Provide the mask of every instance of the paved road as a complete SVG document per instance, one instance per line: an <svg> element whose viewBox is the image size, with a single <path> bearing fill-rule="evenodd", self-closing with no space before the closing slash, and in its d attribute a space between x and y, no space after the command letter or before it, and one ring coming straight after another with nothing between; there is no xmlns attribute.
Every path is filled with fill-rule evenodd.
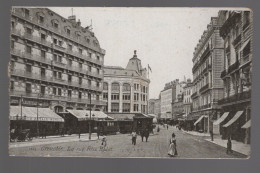
<svg viewBox="0 0 260 173"><path fill-rule="evenodd" d="M139 135L137 139L137 143L135 146L131 144L131 136L127 135L119 135L107 136L107 147L103 148L101 144L101 140L83 142L85 141L75 141L52 144L48 144L26 147L10 148L10 155L14 155L39 156L79 156L102 157L160 157L169 158L167 154L168 146L171 133L175 132L177 138L177 142L178 156L173 158L246 158L246 156L238 153L234 153L230 155L225 154L226 149L222 147L204 140L205 137L200 137L187 134L172 127L168 130L161 128L161 131L157 134L150 136L148 142L142 142Z"/></svg>

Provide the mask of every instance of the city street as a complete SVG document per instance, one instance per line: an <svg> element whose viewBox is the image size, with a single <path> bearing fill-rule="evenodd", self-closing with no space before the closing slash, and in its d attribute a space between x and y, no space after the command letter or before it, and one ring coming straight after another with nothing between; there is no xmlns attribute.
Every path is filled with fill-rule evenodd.
<svg viewBox="0 0 260 173"><path fill-rule="evenodd" d="M107 136L107 146L102 149L101 140L91 141L77 141L75 135L73 140L66 142L64 141L66 138L60 143L50 144L37 144L29 146L23 147L16 147L18 148L11 147L9 151L11 156L73 156L104 157L159 157L170 158L167 154L168 146L171 133L173 132L176 134L178 155L173 158L246 158L247 156L234 152L233 154L227 155L225 148L209 142L204 139L210 137L202 137L190 135L178 130L174 127L170 127L168 131L166 128L161 127L159 134L151 135L149 138L148 142L142 142L140 136L137 137L137 143L135 146L131 144L131 136L128 134L121 134L117 135ZM84 138L88 138L85 135Z"/></svg>

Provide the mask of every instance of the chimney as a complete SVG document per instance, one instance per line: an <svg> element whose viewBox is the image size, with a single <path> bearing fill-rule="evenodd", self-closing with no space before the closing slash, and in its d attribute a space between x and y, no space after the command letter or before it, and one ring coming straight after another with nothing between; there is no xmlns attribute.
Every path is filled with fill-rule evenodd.
<svg viewBox="0 0 260 173"><path fill-rule="evenodd" d="M69 15L68 20L74 23L76 22L76 16L74 15L70 16Z"/></svg>

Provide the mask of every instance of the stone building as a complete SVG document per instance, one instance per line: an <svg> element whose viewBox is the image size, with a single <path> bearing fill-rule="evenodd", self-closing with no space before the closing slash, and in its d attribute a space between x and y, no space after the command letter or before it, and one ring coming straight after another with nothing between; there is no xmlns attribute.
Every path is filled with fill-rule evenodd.
<svg viewBox="0 0 260 173"><path fill-rule="evenodd" d="M149 94L149 85L150 81L147 77L147 72L146 68L142 68L141 61L137 56L135 51L133 57L129 61L126 68L111 66L104 66L104 76L103 95L103 99L106 103L105 112L112 113L139 113L148 114Z"/></svg>
<svg viewBox="0 0 260 173"><path fill-rule="evenodd" d="M10 72L10 105L20 105L22 100L24 106L33 106L48 107L58 112L62 112L66 109L85 109L102 110L105 104L102 100L103 67L105 51L101 48L97 39L92 31L87 27L81 26L81 22L76 20L76 16L71 16L67 19L46 8L13 8L11 14L11 49ZM90 96L92 102L90 106Z"/></svg>
<svg viewBox="0 0 260 173"><path fill-rule="evenodd" d="M183 88L183 102L184 116L187 118L190 114L192 111L192 101L191 97L192 93L192 83L190 79L189 80L188 78L187 83Z"/></svg>
<svg viewBox="0 0 260 173"><path fill-rule="evenodd" d="M210 24L207 25L207 29L203 33L197 45L193 54L193 66L192 70L193 76L193 88L191 97L193 105L192 117L198 120L194 124L197 130L205 132L209 132L213 126L212 124L214 119L219 115L220 108L217 101L223 98L223 82L220 76L224 66L223 55L224 57L224 40L220 37L219 30L221 26L218 22L218 18L212 16Z"/></svg>
<svg viewBox="0 0 260 173"><path fill-rule="evenodd" d="M156 115L156 118L159 118L160 116L160 99L150 99L149 102L149 112L147 113L152 114Z"/></svg>
<svg viewBox="0 0 260 173"><path fill-rule="evenodd" d="M222 23L222 27L220 29L220 34L224 41L224 46L225 50L224 57L224 69L222 70L221 77L224 83L224 98L218 102L223 110L223 114L217 122L215 122L216 125L220 125L220 131L223 138L230 136L234 139L248 143L250 142L251 113L251 99L252 77L252 41L253 23L252 25L253 17L251 11L219 11L219 23Z"/></svg>

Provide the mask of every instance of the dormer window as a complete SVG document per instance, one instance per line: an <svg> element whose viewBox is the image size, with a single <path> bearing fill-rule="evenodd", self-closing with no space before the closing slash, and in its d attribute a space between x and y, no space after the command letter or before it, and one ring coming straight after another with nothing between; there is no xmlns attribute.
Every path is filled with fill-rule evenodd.
<svg viewBox="0 0 260 173"><path fill-rule="evenodd" d="M77 40L79 40L81 35L79 34L77 34Z"/></svg>
<svg viewBox="0 0 260 173"><path fill-rule="evenodd" d="M43 16L39 16L39 21L38 19L39 23L43 23L44 21L44 17Z"/></svg>
<svg viewBox="0 0 260 173"><path fill-rule="evenodd" d="M25 9L25 17L28 18L30 17L30 11L27 9Z"/></svg>
<svg viewBox="0 0 260 173"><path fill-rule="evenodd" d="M82 50L83 49L79 48L79 53L82 54Z"/></svg>
<svg viewBox="0 0 260 173"><path fill-rule="evenodd" d="M54 22L53 26L54 24L54 28L58 28L58 23Z"/></svg>
<svg viewBox="0 0 260 173"><path fill-rule="evenodd" d="M67 29L67 35L70 36L70 31L71 30Z"/></svg>

